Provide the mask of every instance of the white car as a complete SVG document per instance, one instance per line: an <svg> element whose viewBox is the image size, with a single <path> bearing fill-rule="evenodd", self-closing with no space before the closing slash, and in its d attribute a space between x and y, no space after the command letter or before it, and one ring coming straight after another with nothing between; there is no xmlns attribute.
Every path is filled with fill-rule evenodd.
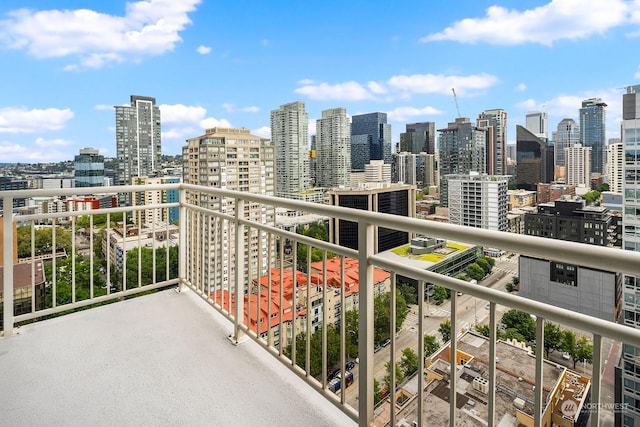
<svg viewBox="0 0 640 427"><path fill-rule="evenodd" d="M565 352L565 353L562 354L562 358L566 360L570 360L571 358L570 354Z"/></svg>

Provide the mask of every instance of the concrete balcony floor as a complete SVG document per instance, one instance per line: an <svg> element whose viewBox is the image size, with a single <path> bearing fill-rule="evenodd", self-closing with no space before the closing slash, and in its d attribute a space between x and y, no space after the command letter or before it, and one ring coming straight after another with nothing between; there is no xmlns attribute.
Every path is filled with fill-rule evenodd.
<svg viewBox="0 0 640 427"><path fill-rule="evenodd" d="M188 426L353 426L354 422L250 339L236 347L227 338L232 329L232 325L191 291L180 293L166 289L160 292L23 326L19 334L0 341L0 424L10 426L85 426L111 425Z"/></svg>

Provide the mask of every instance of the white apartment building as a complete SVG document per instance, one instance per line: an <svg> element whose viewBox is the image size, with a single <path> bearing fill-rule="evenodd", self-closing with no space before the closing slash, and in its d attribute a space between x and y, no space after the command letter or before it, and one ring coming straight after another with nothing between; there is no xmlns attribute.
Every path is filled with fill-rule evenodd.
<svg viewBox="0 0 640 427"><path fill-rule="evenodd" d="M449 189L449 223L454 224L500 231L506 231L508 227L507 215L508 211L508 199L507 192L510 175L491 175L472 173L465 175L446 175Z"/></svg>
<svg viewBox="0 0 640 427"><path fill-rule="evenodd" d="M566 184L580 186L590 186L591 155L592 153L592 147L585 147L579 144L564 148L565 153L566 171L565 177L566 179Z"/></svg>
<svg viewBox="0 0 640 427"><path fill-rule="evenodd" d="M322 111L322 118L317 120L316 125L317 169L317 186L329 188L333 187L346 186L350 185L351 157L351 126L345 108L335 108Z"/></svg>
<svg viewBox="0 0 640 427"><path fill-rule="evenodd" d="M615 139L610 139L607 151L607 170L609 187L609 191L616 193L623 193L624 169L624 144L617 138Z"/></svg>

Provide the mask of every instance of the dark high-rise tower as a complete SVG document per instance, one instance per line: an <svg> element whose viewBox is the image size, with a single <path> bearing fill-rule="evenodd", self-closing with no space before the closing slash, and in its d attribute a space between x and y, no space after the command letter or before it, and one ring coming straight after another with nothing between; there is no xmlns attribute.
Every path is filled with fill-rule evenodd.
<svg viewBox="0 0 640 427"><path fill-rule="evenodd" d="M530 131L520 125L516 125L516 148L517 152L516 183L518 188L528 190L536 190L538 183L549 183L553 178L553 151L548 145L547 141L538 137Z"/></svg>
<svg viewBox="0 0 640 427"><path fill-rule="evenodd" d="M483 128L479 128L471 123L469 118L457 118L455 122L449 123L447 128L439 129L439 154L440 158L439 169L441 188L441 203L443 207L448 207L448 189L446 176L454 174L457 175L463 175L468 174L472 171L480 173L486 173L486 149L487 131Z"/></svg>
<svg viewBox="0 0 640 427"><path fill-rule="evenodd" d="M371 160L384 160L385 163L391 164L391 125L387 123L387 114L379 112L357 115L352 116L351 131L351 166L352 170L363 170L365 165Z"/></svg>
<svg viewBox="0 0 640 427"><path fill-rule="evenodd" d="M400 134L400 152L406 152L416 154L422 153L435 154L435 122L420 122L416 123L406 124L406 132Z"/></svg>
<svg viewBox="0 0 640 427"><path fill-rule="evenodd" d="M580 139L583 146L592 148L592 157L591 172L603 174L606 157L606 136L605 132L606 104L599 98L592 98L583 101L580 111Z"/></svg>

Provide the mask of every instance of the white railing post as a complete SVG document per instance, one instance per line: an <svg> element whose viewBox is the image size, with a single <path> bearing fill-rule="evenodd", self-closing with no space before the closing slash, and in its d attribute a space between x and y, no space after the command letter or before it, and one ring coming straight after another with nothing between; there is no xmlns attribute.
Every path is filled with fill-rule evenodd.
<svg viewBox="0 0 640 427"><path fill-rule="evenodd" d="M187 200L187 191L182 188L179 191L179 219L178 223L179 229L178 265L178 291L181 291L186 283L187 279L186 275L187 253L187 210L186 206ZM167 249L167 256L168 254L168 247Z"/></svg>
<svg viewBox="0 0 640 427"><path fill-rule="evenodd" d="M534 410L534 426L538 427L542 426L542 418L545 402L543 401L544 377L544 329L545 319L538 317L536 319L536 349L535 372Z"/></svg>
<svg viewBox="0 0 640 427"><path fill-rule="evenodd" d="M374 354L373 350L374 334L374 299L373 278L374 266L369 261L369 257L374 254L374 226L362 221L358 225L359 291L359 340L358 344L359 362L359 388L358 392L359 422L359 426L369 426L373 421L374 404L373 383Z"/></svg>
<svg viewBox="0 0 640 427"><path fill-rule="evenodd" d="M591 406L592 410L590 412L590 427L600 427L601 399L601 386L602 364L602 336L598 334L594 334L593 339L593 354L592 369L591 392L591 402L596 404ZM611 359L608 363L614 363Z"/></svg>
<svg viewBox="0 0 640 427"><path fill-rule="evenodd" d="M4 248L3 257L3 298L3 334L5 338L13 335L14 321L14 292L13 285L14 281L13 276L13 240L13 220L12 216L13 204L13 197L7 196L3 198L3 234L4 238L2 243Z"/></svg>
<svg viewBox="0 0 640 427"><path fill-rule="evenodd" d="M245 243L245 227L239 222L244 216L244 200L239 199L235 199L235 263L235 299L234 322L234 332L233 341L236 343L240 342L241 326L244 320L244 266L246 246ZM294 322L295 320L295 310L294 312Z"/></svg>

